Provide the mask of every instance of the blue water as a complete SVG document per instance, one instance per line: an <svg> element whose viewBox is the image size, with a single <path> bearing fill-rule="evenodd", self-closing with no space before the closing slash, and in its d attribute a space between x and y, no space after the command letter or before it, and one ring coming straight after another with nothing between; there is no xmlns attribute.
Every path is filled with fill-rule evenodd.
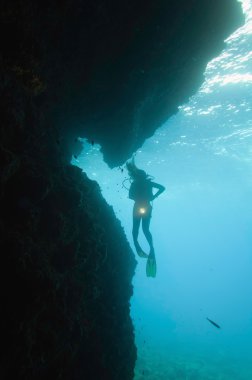
<svg viewBox="0 0 252 380"><path fill-rule="evenodd" d="M154 203L151 225L158 266L156 279L147 278L145 274L145 259L137 258L138 264L134 280L134 294L131 301L131 314L134 322L138 355L135 371L135 380L145 379L208 380L252 380L252 183L252 0L243 0L242 4L246 17L246 24L227 39L225 50L206 66L205 80L198 92L170 119L136 152L136 164L155 177L155 181L165 185L166 191ZM128 174L119 168L109 169L103 161L99 146L91 146L84 141L84 150L77 160L73 159L73 163L81 167L90 177L98 182L108 203L112 205L122 225L133 248L131 233L132 223L132 202L127 197L127 191L121 184ZM216 321L222 328L218 329L207 321L206 317ZM146 242L141 234L140 243L147 249Z"/></svg>

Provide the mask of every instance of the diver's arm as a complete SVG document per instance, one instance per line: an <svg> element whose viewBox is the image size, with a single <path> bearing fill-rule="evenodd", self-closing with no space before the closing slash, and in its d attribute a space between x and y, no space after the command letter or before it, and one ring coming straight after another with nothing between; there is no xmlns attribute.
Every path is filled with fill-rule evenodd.
<svg viewBox="0 0 252 380"><path fill-rule="evenodd" d="M153 188L157 188L158 190L153 196L153 200L159 196L159 195L165 191L165 187L159 184L155 183L152 182L152 186Z"/></svg>

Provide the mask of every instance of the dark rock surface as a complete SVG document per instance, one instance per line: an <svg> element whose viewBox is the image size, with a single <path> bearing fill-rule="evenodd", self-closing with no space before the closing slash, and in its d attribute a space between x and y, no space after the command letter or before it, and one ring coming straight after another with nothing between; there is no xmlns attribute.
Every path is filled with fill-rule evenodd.
<svg viewBox="0 0 252 380"><path fill-rule="evenodd" d="M133 329L129 313L129 303L132 292L131 282L135 266L135 260L121 227L112 210L102 198L98 185L90 180L78 169L69 165L71 154L78 154L80 147L75 137L82 136L101 144L107 162L112 166L122 163L146 138L199 87L206 62L223 48L223 41L242 21L240 7L235 0L209 0L103 1L63 0L59 3L44 1L2 0L0 19L1 124L0 128L1 192L0 248L1 252L1 310L2 322L0 326L2 351L0 365L0 379L30 380L59 379L65 380L95 379L132 380L136 354Z"/></svg>
<svg viewBox="0 0 252 380"><path fill-rule="evenodd" d="M2 263L1 268L1 293L2 306L1 341L4 349L1 356L1 379L131 379L136 353L134 343L132 325L129 314L129 300L132 294L131 279L135 262L120 225L113 213L112 208L103 201L97 184L87 179L78 168L70 166L60 167L53 165L45 170L32 162L23 163L21 159L18 165L12 161L8 180L4 185L5 201L2 205L1 227L3 238L1 242Z"/></svg>
<svg viewBox="0 0 252 380"><path fill-rule="evenodd" d="M155 130L159 126L177 111L177 107L187 100L196 90L202 82L204 69L211 58L217 55L224 46L224 39L242 23L241 5L235 0L140 0L136 1L120 0L102 1L62 0L59 5L46 1L32 1L13 0L10 8L9 1L3 1L2 14L1 46L4 53L4 64L20 84L37 95L36 104L46 107L47 113L59 129L65 153L72 153L71 138L77 136L86 137L102 145L105 160L112 166L122 164Z"/></svg>

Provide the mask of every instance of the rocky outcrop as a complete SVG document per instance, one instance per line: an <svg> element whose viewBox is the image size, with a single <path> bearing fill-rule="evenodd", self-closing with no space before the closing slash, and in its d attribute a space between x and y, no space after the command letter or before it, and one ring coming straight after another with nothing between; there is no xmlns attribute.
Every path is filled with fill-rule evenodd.
<svg viewBox="0 0 252 380"><path fill-rule="evenodd" d="M89 180L81 170L66 163L62 156L56 130L45 124L45 119L30 89L23 88L17 81L5 73L2 89L1 110L2 121L1 126L1 235L0 250L2 255L0 268L1 322L0 328L2 347L0 370L2 379L118 379L132 379L136 354L132 322L130 318L129 304L132 293L131 281L135 266L135 260L120 224L112 210L103 199L98 184Z"/></svg>
<svg viewBox="0 0 252 380"><path fill-rule="evenodd" d="M135 260L120 224L112 210L102 198L98 185L89 179L78 169L69 165L71 154L79 148L75 137L82 136L101 144L105 158L111 166L121 163L184 101L194 92L201 80L204 67L209 59L221 49L224 39L242 20L240 9L235 0L139 1L112 1L107 4L101 1L62 0L59 6L52 2L12 0L1 3L1 103L0 149L1 165L1 216L0 225L2 322L0 326L2 349L0 369L1 379L31 380L58 379L66 380L95 379L132 380L136 355L133 328L129 313L129 303L132 292L131 282L135 266Z"/></svg>
<svg viewBox="0 0 252 380"><path fill-rule="evenodd" d="M173 0L121 1L113 0L107 3L102 0L95 1L62 0L60 7L53 3L39 1L35 2L14 0L11 5L6 1L1 13L2 22L1 43L4 54L4 64L22 86L36 94L36 103L46 108L46 114L59 131L64 153L70 155L72 151L72 142L76 136L86 137L100 144L106 161L112 166L121 164L170 116L177 111L177 107L187 100L201 84L206 64L224 48L224 39L242 23L241 5L235 0Z"/></svg>
<svg viewBox="0 0 252 380"><path fill-rule="evenodd" d="M2 129L1 156L4 166L1 173L2 186L1 191L1 249L0 291L2 303L0 332L2 345L1 366L1 379L132 379L136 354L132 324L129 313L129 303L132 292L131 280L135 266L135 261L120 224L114 215L112 208L105 203L96 182L90 181L80 169L63 163L54 151L50 133L42 128L42 122L30 99L13 91L11 98L6 97L4 110L8 120L7 129ZM22 114L23 108L19 109L20 102L27 112Z"/></svg>

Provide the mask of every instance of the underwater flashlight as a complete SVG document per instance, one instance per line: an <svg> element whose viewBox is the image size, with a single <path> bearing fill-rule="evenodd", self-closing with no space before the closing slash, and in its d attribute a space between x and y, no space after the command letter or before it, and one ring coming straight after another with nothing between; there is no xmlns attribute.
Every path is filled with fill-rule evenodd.
<svg viewBox="0 0 252 380"><path fill-rule="evenodd" d="M146 209L144 208L139 208L139 213L141 214L145 214L146 213Z"/></svg>

